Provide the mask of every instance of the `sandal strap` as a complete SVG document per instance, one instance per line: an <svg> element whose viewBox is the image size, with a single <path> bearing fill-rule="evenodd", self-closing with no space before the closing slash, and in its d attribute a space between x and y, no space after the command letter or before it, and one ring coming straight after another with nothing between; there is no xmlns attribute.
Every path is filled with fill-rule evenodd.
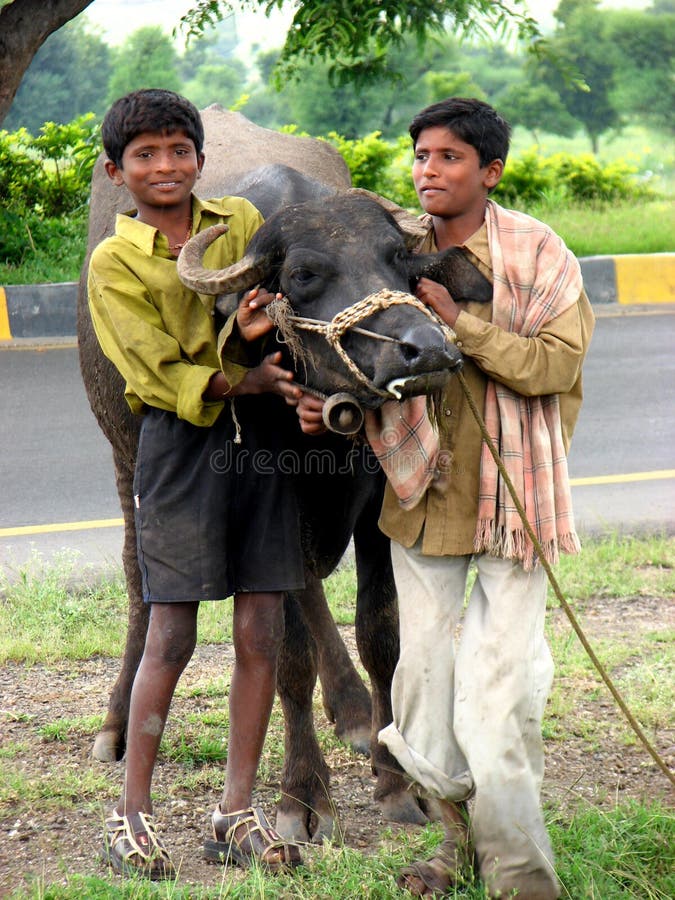
<svg viewBox="0 0 675 900"><path fill-rule="evenodd" d="M170 864L169 854L157 834L157 827L152 815L140 811L137 813L143 829L136 832L131 824L129 816L120 815L116 812L106 820L106 826L110 847L115 849L117 844L123 841L129 845L128 849L116 848L125 861L136 855L145 863L160 859ZM147 839L147 848L142 847L137 838L145 832Z"/></svg>
<svg viewBox="0 0 675 900"><path fill-rule="evenodd" d="M228 827L225 833L225 843L241 847L243 839L248 838L252 853L255 854L253 843L253 835L257 832L261 837L264 845L259 857L262 862L268 862L269 855L282 851L285 858L290 846L269 823L262 808L249 807L244 809L225 814L219 811L221 816L228 820L235 818L233 824ZM237 835L237 831L245 827L245 836L241 834ZM214 822L214 836L218 838L215 828Z"/></svg>

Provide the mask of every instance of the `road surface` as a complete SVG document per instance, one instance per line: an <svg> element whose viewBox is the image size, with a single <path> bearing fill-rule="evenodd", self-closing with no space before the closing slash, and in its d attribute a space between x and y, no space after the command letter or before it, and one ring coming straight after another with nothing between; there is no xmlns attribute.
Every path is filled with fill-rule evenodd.
<svg viewBox="0 0 675 900"><path fill-rule="evenodd" d="M15 571L36 551L47 559L66 548L78 553L83 565L118 567L123 538L110 449L91 414L81 380L76 348L72 344L53 347L0 348L1 410L0 453L0 566ZM596 330L584 370L585 399L570 455L573 498L578 528L582 534L613 530L635 533L658 530L675 531L675 308L633 312L624 308L617 312L599 309Z"/></svg>

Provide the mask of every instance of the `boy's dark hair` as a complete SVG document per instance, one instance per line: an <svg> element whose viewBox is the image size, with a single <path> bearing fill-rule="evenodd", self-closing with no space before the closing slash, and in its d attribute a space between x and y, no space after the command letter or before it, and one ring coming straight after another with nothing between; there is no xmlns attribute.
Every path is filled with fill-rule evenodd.
<svg viewBox="0 0 675 900"><path fill-rule="evenodd" d="M412 120L409 131L415 147L420 134L426 128L441 126L447 128L463 141L477 149L481 168L496 159L500 159L505 162L509 151L511 127L489 104L474 98L451 97L427 107L418 113Z"/></svg>
<svg viewBox="0 0 675 900"><path fill-rule="evenodd" d="M142 133L147 132L170 134L180 130L184 132L194 143L197 154L202 152L204 140L204 132L201 117L196 107L184 97L172 91L160 89L142 89L130 93L115 101L106 114L102 124L101 133L104 149L109 159L121 169L123 153L129 142Z"/></svg>

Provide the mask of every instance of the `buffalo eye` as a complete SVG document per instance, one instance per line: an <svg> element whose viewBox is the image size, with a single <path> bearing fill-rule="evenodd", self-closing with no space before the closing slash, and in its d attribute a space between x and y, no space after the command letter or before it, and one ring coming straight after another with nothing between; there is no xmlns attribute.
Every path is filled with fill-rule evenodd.
<svg viewBox="0 0 675 900"><path fill-rule="evenodd" d="M313 271L305 267L295 267L290 271L289 276L291 281L300 286L308 286L317 276Z"/></svg>

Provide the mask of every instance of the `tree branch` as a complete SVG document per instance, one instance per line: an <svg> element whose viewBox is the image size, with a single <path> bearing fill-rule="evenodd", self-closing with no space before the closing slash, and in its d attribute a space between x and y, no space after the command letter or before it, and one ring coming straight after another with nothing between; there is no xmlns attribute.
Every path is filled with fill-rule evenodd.
<svg viewBox="0 0 675 900"><path fill-rule="evenodd" d="M24 74L35 54L50 35L76 16L91 4L92 0L51 0L47 3L42 0L15 0L0 7L0 125L8 113Z"/></svg>

